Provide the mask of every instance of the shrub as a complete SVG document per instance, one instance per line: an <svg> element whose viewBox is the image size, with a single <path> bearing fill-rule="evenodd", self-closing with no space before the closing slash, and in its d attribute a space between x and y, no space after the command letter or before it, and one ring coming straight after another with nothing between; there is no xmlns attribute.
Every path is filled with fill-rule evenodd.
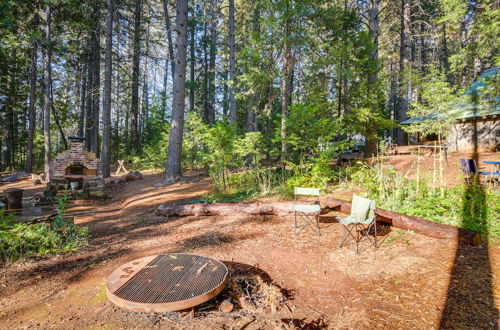
<svg viewBox="0 0 500 330"><path fill-rule="evenodd" d="M88 227L77 227L72 223L65 221L63 217L66 209L67 198L61 198L59 201L59 211L51 226L45 223L35 224L17 223L12 213L7 214L0 210L0 264L6 264L11 263L23 257L27 257L36 255L40 256L52 253L60 253L70 251L74 251L87 242L88 232Z"/></svg>

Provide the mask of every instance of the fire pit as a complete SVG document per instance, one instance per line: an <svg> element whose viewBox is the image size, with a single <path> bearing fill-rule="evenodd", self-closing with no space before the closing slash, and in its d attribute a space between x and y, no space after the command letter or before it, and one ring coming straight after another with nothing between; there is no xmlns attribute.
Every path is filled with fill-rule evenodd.
<svg viewBox="0 0 500 330"><path fill-rule="evenodd" d="M165 312L176 311L191 308L209 300L217 295L224 289L228 275L228 269L223 263L206 257L188 254L175 253L171 254L149 256L132 261L119 267L108 277L106 290L108 299L116 305L129 310L143 312Z"/></svg>

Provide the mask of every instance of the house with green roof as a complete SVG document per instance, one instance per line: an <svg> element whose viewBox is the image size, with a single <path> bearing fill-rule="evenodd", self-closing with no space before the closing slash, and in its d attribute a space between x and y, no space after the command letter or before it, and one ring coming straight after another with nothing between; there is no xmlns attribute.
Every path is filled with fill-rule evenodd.
<svg viewBox="0 0 500 330"><path fill-rule="evenodd" d="M400 123L402 125L408 125L430 120L443 120L453 116L453 122L449 128L450 133L447 138L447 142L451 151L463 152L492 151L500 151L500 75L499 71L500 67L496 67L484 71L478 78L463 94L462 101L454 105L446 115L447 118L443 118L443 114L434 113L426 117L417 117L408 119Z"/></svg>

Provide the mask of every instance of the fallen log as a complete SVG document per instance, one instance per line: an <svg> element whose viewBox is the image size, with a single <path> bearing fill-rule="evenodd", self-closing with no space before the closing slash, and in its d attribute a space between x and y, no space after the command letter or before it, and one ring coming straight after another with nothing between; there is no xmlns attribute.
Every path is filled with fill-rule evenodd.
<svg viewBox="0 0 500 330"><path fill-rule="evenodd" d="M294 214L293 201L281 201L279 202L266 202L244 203L212 203L179 205L165 204L160 205L157 211L157 215L170 216L211 216L215 215L224 216L234 215L236 213L243 213L251 215L270 215L285 216ZM312 202L303 202L301 203L312 204Z"/></svg>
<svg viewBox="0 0 500 330"><path fill-rule="evenodd" d="M428 236L443 239L453 239L475 245L480 243L480 234L471 230L464 229L449 225L429 221L419 217L406 215L390 211L377 208L374 213L377 215L377 221L382 222L395 227L406 230L410 230ZM351 202L339 199L329 197L324 199L322 203L322 207L333 210L336 210L349 215L351 211Z"/></svg>

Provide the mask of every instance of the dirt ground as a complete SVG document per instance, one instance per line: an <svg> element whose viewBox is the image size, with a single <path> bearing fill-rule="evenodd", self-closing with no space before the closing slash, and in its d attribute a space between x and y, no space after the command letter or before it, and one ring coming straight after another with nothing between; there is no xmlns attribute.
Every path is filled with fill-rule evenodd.
<svg viewBox="0 0 500 330"><path fill-rule="evenodd" d="M155 215L156 208L163 203L177 203L197 198L209 189L209 180L205 178L197 182L160 188L151 185L161 180L161 175L147 174L143 180L135 181L113 188L111 200L91 206L92 212L76 216L76 224L89 226L91 235L89 245L77 252L18 262L0 274L0 329L32 328L83 329L107 328L238 329L374 329L422 329L443 328L498 329L500 297L500 248L464 245L386 227L378 238L383 241L378 249L368 247L358 256L351 247L338 248L343 235L342 228L330 214L322 217L320 238L310 229L295 237L293 230L293 219L286 217L201 217L167 218ZM238 309L226 314L217 311L218 300L209 302L197 311L195 318L183 317L183 313L148 314L122 311L106 299L105 282L108 275L120 265L142 256L173 252L185 252L203 255L233 264L245 265L266 277L281 289L287 300L276 313ZM25 183L1 186L2 190L14 185L29 189L28 195L41 188Z"/></svg>

